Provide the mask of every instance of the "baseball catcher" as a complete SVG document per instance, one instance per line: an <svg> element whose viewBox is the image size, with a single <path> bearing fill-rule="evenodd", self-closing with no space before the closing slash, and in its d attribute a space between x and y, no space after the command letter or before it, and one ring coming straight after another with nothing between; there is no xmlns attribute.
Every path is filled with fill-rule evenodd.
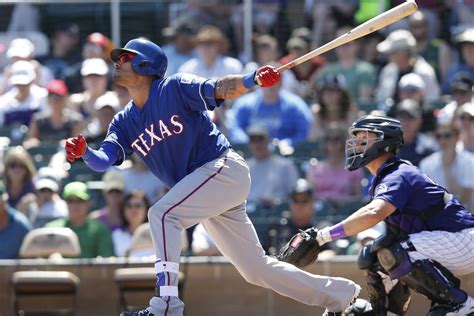
<svg viewBox="0 0 474 316"><path fill-rule="evenodd" d="M313 228L298 234L281 250L279 258L300 267L311 263L316 259L321 246L329 242L359 233L384 220L387 225L387 233L363 247L359 256L358 265L365 275L368 289L371 308L364 304L353 304L345 313L349 315L387 315L388 312L400 315L406 315L410 300L410 290L416 291L431 300L431 306L428 315L474 315L474 299L460 288L460 280L456 277L474 272L474 215L444 188L433 182L430 178L408 162L400 159L397 155L398 150L403 143L403 135L400 122L395 119L368 115L356 120L349 129L350 138L346 142L346 168L351 171L365 166L374 177L370 189L371 202L334 226L324 228L318 231Z"/></svg>

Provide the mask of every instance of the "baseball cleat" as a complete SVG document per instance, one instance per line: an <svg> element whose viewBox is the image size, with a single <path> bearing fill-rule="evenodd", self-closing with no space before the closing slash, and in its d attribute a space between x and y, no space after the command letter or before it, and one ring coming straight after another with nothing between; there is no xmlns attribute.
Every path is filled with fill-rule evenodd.
<svg viewBox="0 0 474 316"><path fill-rule="evenodd" d="M144 310L135 311L131 312L127 311L122 312L120 315L121 316L155 316L155 314L151 312L147 309L142 309Z"/></svg>
<svg viewBox="0 0 474 316"><path fill-rule="evenodd" d="M351 299L350 298L349 306L346 308L350 308L353 304L355 304L360 293L361 289L361 287L357 284L355 284L355 288L354 293ZM347 314L344 312L333 312L326 310L325 311L322 316L343 316ZM371 304L367 302L369 305ZM356 316L358 315L356 314L355 314Z"/></svg>
<svg viewBox="0 0 474 316"><path fill-rule="evenodd" d="M433 305L428 314L428 316L474 316L474 298L468 297L465 302L454 306L450 305L436 304Z"/></svg>

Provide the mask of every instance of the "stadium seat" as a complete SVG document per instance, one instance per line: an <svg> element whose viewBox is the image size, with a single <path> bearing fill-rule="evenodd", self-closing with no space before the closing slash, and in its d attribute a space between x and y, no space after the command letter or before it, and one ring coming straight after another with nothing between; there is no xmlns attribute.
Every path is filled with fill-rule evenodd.
<svg viewBox="0 0 474 316"><path fill-rule="evenodd" d="M153 293L155 289L156 277L156 272L155 268L142 267L140 268L121 268L116 270L114 274L115 281L118 287L120 308L122 310L133 310L134 308L140 306L132 306L126 298L127 293L128 294L139 292ZM144 223L137 228L132 237L132 241L126 252L126 257L149 255L154 255L154 249L152 241L149 223ZM185 231L183 231L181 246L183 250L187 245L187 243ZM184 275L181 271L179 274L179 283L181 284L184 279ZM177 290L181 291L180 285Z"/></svg>
<svg viewBox="0 0 474 316"><path fill-rule="evenodd" d="M54 145L43 145L35 147L32 147L27 150L29 154L30 154L32 158L36 168L38 169L42 167L48 166L51 158L58 152L58 145L56 144Z"/></svg>
<svg viewBox="0 0 474 316"><path fill-rule="evenodd" d="M75 315L78 309L78 302L79 278L74 274L68 271L18 271L13 273L11 279L13 290L13 306L15 315L23 315L24 313L47 314ZM77 236L70 228L41 228L30 231L25 237L20 250L20 258L52 258L58 255L62 256L75 257L80 256L80 244ZM66 306L47 306L43 303L39 306L35 305L34 306L28 304L28 298L49 297L47 296L64 297L68 298L71 303Z"/></svg>

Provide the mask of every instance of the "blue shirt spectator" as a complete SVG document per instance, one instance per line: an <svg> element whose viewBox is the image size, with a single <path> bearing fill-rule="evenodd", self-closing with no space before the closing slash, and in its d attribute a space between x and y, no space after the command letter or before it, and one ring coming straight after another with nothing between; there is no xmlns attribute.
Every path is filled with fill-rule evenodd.
<svg viewBox="0 0 474 316"><path fill-rule="evenodd" d="M2 183L0 183L0 255L0 259L16 259L18 256L19 250L24 237L32 228L30 223L26 217L22 213L7 205L5 191Z"/></svg>
<svg viewBox="0 0 474 316"><path fill-rule="evenodd" d="M245 132L250 125L258 124L264 126L268 131L271 138L287 141L290 146L301 141L307 139L311 128L312 120L311 112L305 101L293 93L280 89L281 83L266 89L259 89L240 98L234 103L230 120L229 136L232 143L246 143L250 140Z"/></svg>

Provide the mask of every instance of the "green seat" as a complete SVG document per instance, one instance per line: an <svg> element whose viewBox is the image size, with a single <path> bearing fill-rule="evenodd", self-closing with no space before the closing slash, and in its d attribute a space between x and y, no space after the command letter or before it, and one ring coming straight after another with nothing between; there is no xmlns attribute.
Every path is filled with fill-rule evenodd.
<svg viewBox="0 0 474 316"><path fill-rule="evenodd" d="M49 162L53 155L54 155L59 151L58 146L59 145L41 145L43 146L34 147L30 148L27 150L30 155L32 158L35 165L38 169L45 166L48 166Z"/></svg>

